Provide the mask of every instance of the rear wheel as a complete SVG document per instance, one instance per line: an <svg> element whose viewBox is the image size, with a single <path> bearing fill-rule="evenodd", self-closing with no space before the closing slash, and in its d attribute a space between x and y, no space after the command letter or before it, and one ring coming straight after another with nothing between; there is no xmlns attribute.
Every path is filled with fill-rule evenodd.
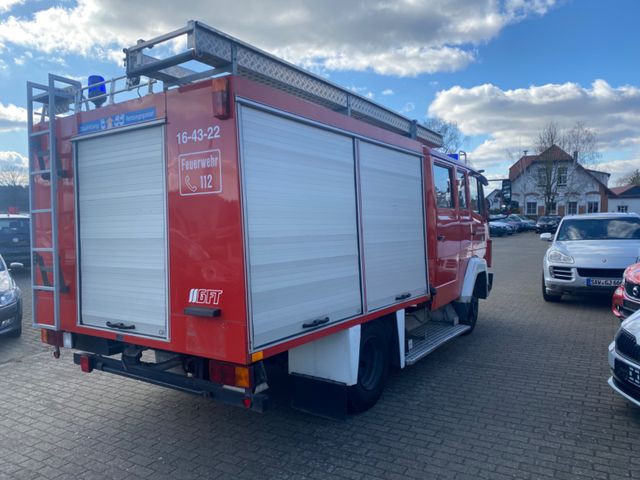
<svg viewBox="0 0 640 480"><path fill-rule="evenodd" d="M366 411L374 405L382 394L388 374L390 357L389 344L383 325L377 322L363 325L361 333L358 375L357 383L348 389L348 402L349 410L354 413Z"/></svg>
<svg viewBox="0 0 640 480"><path fill-rule="evenodd" d="M555 302L560 301L561 297L561 295L555 295L547 293L544 278L544 273L542 276L542 295L544 300L548 302Z"/></svg>

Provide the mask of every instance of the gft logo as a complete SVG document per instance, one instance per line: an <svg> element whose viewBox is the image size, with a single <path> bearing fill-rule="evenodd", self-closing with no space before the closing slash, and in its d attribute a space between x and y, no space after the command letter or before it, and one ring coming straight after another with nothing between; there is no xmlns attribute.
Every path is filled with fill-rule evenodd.
<svg viewBox="0 0 640 480"><path fill-rule="evenodd" d="M222 290L206 289L191 289L189 295L189 303L201 304L212 305L218 305L223 292Z"/></svg>

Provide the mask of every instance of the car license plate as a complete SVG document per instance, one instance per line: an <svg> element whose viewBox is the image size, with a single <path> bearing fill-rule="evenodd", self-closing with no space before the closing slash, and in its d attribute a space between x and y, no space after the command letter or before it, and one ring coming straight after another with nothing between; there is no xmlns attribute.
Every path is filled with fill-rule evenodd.
<svg viewBox="0 0 640 480"><path fill-rule="evenodd" d="M598 287L596 286L612 287L616 287L622 283L622 279L606 279L588 278L586 281L587 286L591 286Z"/></svg>
<svg viewBox="0 0 640 480"><path fill-rule="evenodd" d="M636 386L640 387L640 370L627 364L619 365L619 366L624 368L619 368L619 373L622 374L622 380L625 380L630 383Z"/></svg>

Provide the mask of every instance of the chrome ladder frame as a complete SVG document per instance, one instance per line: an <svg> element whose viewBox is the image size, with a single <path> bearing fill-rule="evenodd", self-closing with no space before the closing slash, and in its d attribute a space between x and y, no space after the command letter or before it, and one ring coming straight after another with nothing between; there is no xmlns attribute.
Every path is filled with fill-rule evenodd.
<svg viewBox="0 0 640 480"><path fill-rule="evenodd" d="M70 112L74 113L80 110L81 100L80 96L81 88L80 82L55 75L49 74L47 85L30 82L27 83L28 116L29 186L29 203L31 216L30 230L32 281L32 310L34 327L53 330L60 330L60 294L63 287L61 283L61 263L58 244L58 182L61 174L57 151L56 132L56 116ZM51 291L53 296L53 324L38 322L38 309L37 294L41 291ZM51 236L50 247L36 246L35 226L36 220L40 215L49 216L51 221ZM36 177L38 176L49 182L50 198L49 208L34 209L35 201ZM40 253L51 253L51 266L38 266L36 259ZM52 273L49 285L38 284L35 268L40 268L41 274ZM34 131L34 116L40 116L39 124L48 127ZM48 168L41 168L39 157L49 157ZM43 151L39 139L42 135L47 137L47 149ZM42 106L39 113L34 108L38 103ZM65 87L58 87L61 83Z"/></svg>

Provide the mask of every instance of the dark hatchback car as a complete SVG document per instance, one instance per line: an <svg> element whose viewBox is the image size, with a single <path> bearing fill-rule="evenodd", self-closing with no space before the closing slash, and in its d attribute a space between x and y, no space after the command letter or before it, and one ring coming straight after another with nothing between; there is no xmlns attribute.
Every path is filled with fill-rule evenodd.
<svg viewBox="0 0 640 480"><path fill-rule="evenodd" d="M15 262L19 262L26 266L30 265L30 217L26 215L14 214L0 214L0 253L7 263Z"/></svg>
<svg viewBox="0 0 640 480"><path fill-rule="evenodd" d="M10 273L10 270L16 271L24 268L21 263L13 262L9 269L0 255L0 337L7 336L19 337L22 332L22 296L19 288Z"/></svg>
<svg viewBox="0 0 640 480"><path fill-rule="evenodd" d="M546 232L555 233L561 220L561 216L550 215L552 216L540 216L536 224L535 229L536 233L544 233Z"/></svg>

